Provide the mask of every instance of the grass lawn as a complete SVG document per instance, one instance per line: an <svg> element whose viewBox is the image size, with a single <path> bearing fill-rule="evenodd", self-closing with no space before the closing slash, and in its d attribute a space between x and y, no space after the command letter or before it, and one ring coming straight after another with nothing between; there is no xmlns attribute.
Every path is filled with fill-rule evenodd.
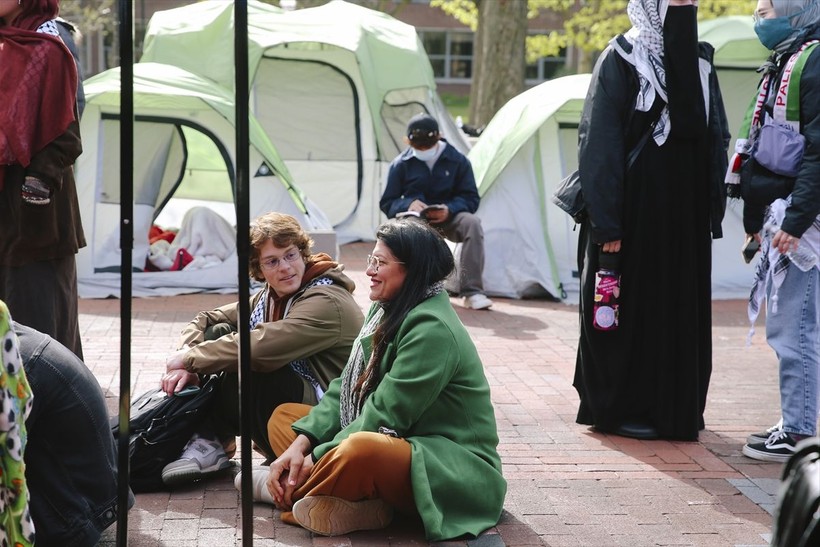
<svg viewBox="0 0 820 547"><path fill-rule="evenodd" d="M459 116L461 116L464 123L468 123L469 107L469 96L446 93L440 93L440 96L446 108L454 120Z"/></svg>

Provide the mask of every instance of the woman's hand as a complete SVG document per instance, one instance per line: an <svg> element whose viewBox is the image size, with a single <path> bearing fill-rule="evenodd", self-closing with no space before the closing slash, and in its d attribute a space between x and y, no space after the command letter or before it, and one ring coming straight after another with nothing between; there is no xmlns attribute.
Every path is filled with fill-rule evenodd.
<svg viewBox="0 0 820 547"><path fill-rule="evenodd" d="M170 355L166 359L166 371L170 372L174 370L185 370L184 361L184 357L190 348L183 348L176 351Z"/></svg>
<svg viewBox="0 0 820 547"><path fill-rule="evenodd" d="M187 386L190 385L200 385L200 379L197 374L188 372L189 371L176 369L168 372L161 378L161 388L166 394L171 395L177 393Z"/></svg>
<svg viewBox="0 0 820 547"><path fill-rule="evenodd" d="M621 240L615 240L613 241L607 242L602 245L602 251L606 253L616 253L620 251L621 247Z"/></svg>
<svg viewBox="0 0 820 547"><path fill-rule="evenodd" d="M312 447L308 438L304 435L299 435L289 447L271 464L267 486L277 508L283 511L291 510L293 503L292 495L294 491L305 483L311 472L314 464L312 457L309 453Z"/></svg>
<svg viewBox="0 0 820 547"><path fill-rule="evenodd" d="M791 235L779 229L772 239L772 244L782 255L791 250L795 251L799 245L800 238Z"/></svg>

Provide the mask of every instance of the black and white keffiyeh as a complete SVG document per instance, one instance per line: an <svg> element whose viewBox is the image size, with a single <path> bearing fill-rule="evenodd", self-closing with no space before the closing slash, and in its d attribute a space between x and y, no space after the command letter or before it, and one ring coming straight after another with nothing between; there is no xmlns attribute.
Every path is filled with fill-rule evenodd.
<svg viewBox="0 0 820 547"><path fill-rule="evenodd" d="M771 245L776 227L780 227L786 215L786 210L791 203L791 195L785 199L775 200L768 208L765 215L764 226L772 227L763 231L760 251L761 257L756 267L755 276L748 303L747 312L751 327L748 336L749 344L754 333L754 325L760 313L763 303L767 296L767 288L769 295L769 313L774 314L778 313L778 292L785 278L790 261L788 256ZM820 253L820 216L818 216L801 238L800 245L815 254ZM814 267L820 268L820 264Z"/></svg>
<svg viewBox="0 0 820 547"><path fill-rule="evenodd" d="M288 364L294 372L309 382L313 387L320 401L324 393L318 381L312 373L305 358L292 361ZM258 324L264 320L266 311L268 308L267 304L270 288L265 288L263 293L250 315L249 326L251 330ZM328 277L320 277L311 281L305 286L304 290L321 285L329 285L333 284L333 280ZM292 302L295 295L288 302L283 315L286 317Z"/></svg>
<svg viewBox="0 0 820 547"><path fill-rule="evenodd" d="M638 75L639 90L635 109L644 113L649 111L658 95L667 104L666 77L663 59L664 44L663 35L663 24L666 10L668 6L668 0L630 0L627 7L627 13L632 24L632 28L624 34L624 38L632 45L630 53L621 46L616 38L610 41L611 46L626 61L634 66ZM665 105L654 128L653 138L659 146L665 142L670 132L669 113L668 106Z"/></svg>

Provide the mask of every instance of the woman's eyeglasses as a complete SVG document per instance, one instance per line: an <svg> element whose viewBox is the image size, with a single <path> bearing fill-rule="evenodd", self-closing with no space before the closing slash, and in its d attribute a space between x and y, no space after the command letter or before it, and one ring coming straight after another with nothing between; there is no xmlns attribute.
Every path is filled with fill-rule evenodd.
<svg viewBox="0 0 820 547"><path fill-rule="evenodd" d="M260 262L261 269L267 271L272 271L277 269L283 262L292 263L301 257L301 254L298 249L293 249L285 254L282 258L271 258Z"/></svg>
<svg viewBox="0 0 820 547"><path fill-rule="evenodd" d="M384 265L393 264L404 264L404 262L398 261L389 262L379 258L373 255L367 255L367 263L368 269L373 269L374 273L378 273L380 266Z"/></svg>

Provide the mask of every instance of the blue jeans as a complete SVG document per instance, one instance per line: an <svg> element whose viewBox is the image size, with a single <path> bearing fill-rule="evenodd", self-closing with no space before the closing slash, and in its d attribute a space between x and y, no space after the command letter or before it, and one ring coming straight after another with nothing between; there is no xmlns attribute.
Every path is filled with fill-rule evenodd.
<svg viewBox="0 0 820 547"><path fill-rule="evenodd" d="M803 272L790 263L784 280L777 293L777 313L771 313L771 294L767 300L766 332L768 344L773 348L779 360L779 375L783 428L787 432L811 436L816 434L820 388L820 307L819 300L820 271L816 268Z"/></svg>

